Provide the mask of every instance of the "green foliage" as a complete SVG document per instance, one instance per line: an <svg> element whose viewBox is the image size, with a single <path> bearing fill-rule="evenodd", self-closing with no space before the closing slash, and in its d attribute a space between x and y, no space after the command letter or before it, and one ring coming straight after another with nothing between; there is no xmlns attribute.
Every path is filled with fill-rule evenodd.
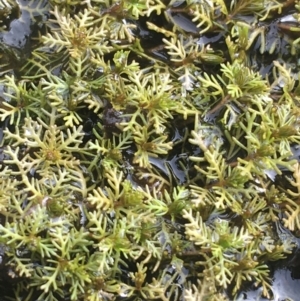
<svg viewBox="0 0 300 301"><path fill-rule="evenodd" d="M2 83L5 88L4 96L6 97L6 101L3 101L0 110L1 118L1 122L8 118L11 125L12 124L19 125L21 118L39 115L40 108L45 106L44 96L42 92L41 86L36 86L32 83L26 80L22 80L16 83L15 77L6 75L2 82Z"/></svg>
<svg viewBox="0 0 300 301"><path fill-rule="evenodd" d="M18 11L35 25L29 58L23 63L20 49L0 44L0 119L2 123L0 165L0 248L5 266L1 274L16 280L10 292L0 283L0 290L11 300L81 301L128 300L164 300L211 301L237 299L242 288L250 284L260 286L265 297L272 298L270 262L283 260L294 251L295 241L293 235L300 231L299 102L298 38L289 33L298 31L296 25L278 21L292 5L291 12L299 11L299 4L256 0L163 2L159 0L133 0L111 1L101 0L29 1L27 6L10 0L0 0L1 29L9 31L7 25ZM10 59L19 57L20 66L14 69ZM282 30L282 36L271 37Z"/></svg>

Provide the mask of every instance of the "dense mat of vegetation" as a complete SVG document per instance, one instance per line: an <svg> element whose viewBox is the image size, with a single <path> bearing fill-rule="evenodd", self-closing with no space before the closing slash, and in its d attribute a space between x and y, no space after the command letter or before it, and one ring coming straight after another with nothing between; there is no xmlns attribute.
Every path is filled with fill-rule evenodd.
<svg viewBox="0 0 300 301"><path fill-rule="evenodd" d="M28 1L0 0L0 117L2 124L0 161L0 292L4 300L33 301L80 300L84 301L129 300L218 301L235 299L243 288L253 285L261 287L264 297L272 298L270 264L285 258L295 250L300 228L300 166L299 162L300 116L299 52L300 44L300 5L295 1L255 0L198 0L176 1L144 0L46 0ZM20 41L13 41L20 34Z"/></svg>

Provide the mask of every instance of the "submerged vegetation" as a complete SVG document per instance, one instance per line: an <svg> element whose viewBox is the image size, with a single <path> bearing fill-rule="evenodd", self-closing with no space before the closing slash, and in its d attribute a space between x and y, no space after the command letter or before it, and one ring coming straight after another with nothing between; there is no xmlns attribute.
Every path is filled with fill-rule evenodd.
<svg viewBox="0 0 300 301"><path fill-rule="evenodd" d="M263 296L272 299L271 263L284 259L297 247L296 238L300 232L300 168L299 159L300 127L299 34L300 4L296 1L254 0L192 0L182 1L138 0L70 0L28 1L0 0L0 119L2 123L1 138L0 203L0 290L7 300L32 301L80 300L85 301L124 300L224 301L236 299L243 288L252 285L261 287ZM23 24L27 22L30 38L25 44L11 44L9 39L16 22Z"/></svg>

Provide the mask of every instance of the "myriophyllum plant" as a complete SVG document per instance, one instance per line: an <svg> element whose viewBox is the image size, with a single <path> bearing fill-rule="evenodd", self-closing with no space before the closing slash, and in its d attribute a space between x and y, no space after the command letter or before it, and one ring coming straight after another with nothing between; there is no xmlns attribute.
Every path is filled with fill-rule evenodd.
<svg viewBox="0 0 300 301"><path fill-rule="evenodd" d="M14 57L16 49L2 43L0 49L0 118L2 125L0 165L0 290L7 300L42 301L83 300L93 301L122 300L206 300L213 301L237 299L242 289L252 284L261 288L264 297L272 299L272 281L271 264L287 257L296 247L295 237L300 230L300 173L298 153L299 134L299 81L297 60L299 45L297 34L300 7L292 1L235 0L191 1L128 0L114 1L94 0L76 1L30 1L26 6L12 0L0 0L0 34L9 32L11 22L20 16L27 16L34 30L27 60L16 69L12 69L6 58ZM289 11L293 13L293 21L286 26L283 18Z"/></svg>

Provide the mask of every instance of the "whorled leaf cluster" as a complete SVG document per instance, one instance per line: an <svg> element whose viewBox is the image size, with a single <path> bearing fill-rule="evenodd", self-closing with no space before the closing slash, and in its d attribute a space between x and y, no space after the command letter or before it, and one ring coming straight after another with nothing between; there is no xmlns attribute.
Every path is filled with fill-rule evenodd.
<svg viewBox="0 0 300 301"><path fill-rule="evenodd" d="M39 28L32 35L32 47L26 59L20 58L20 68L13 68L9 60L19 54L3 42L0 46L0 117L2 124L0 187L0 289L8 300L82 300L86 301L123 300L180 300L195 301L233 300L245 285L252 284L261 287L264 297L272 298L270 264L287 257L296 247L296 237L300 230L300 167L299 162L300 92L298 67L300 6L297 1L225 0L178 1L140 0L31 1L27 5L11 0L0 0L1 33L8 32L16 10ZM7 282L14 283L7 289Z"/></svg>

